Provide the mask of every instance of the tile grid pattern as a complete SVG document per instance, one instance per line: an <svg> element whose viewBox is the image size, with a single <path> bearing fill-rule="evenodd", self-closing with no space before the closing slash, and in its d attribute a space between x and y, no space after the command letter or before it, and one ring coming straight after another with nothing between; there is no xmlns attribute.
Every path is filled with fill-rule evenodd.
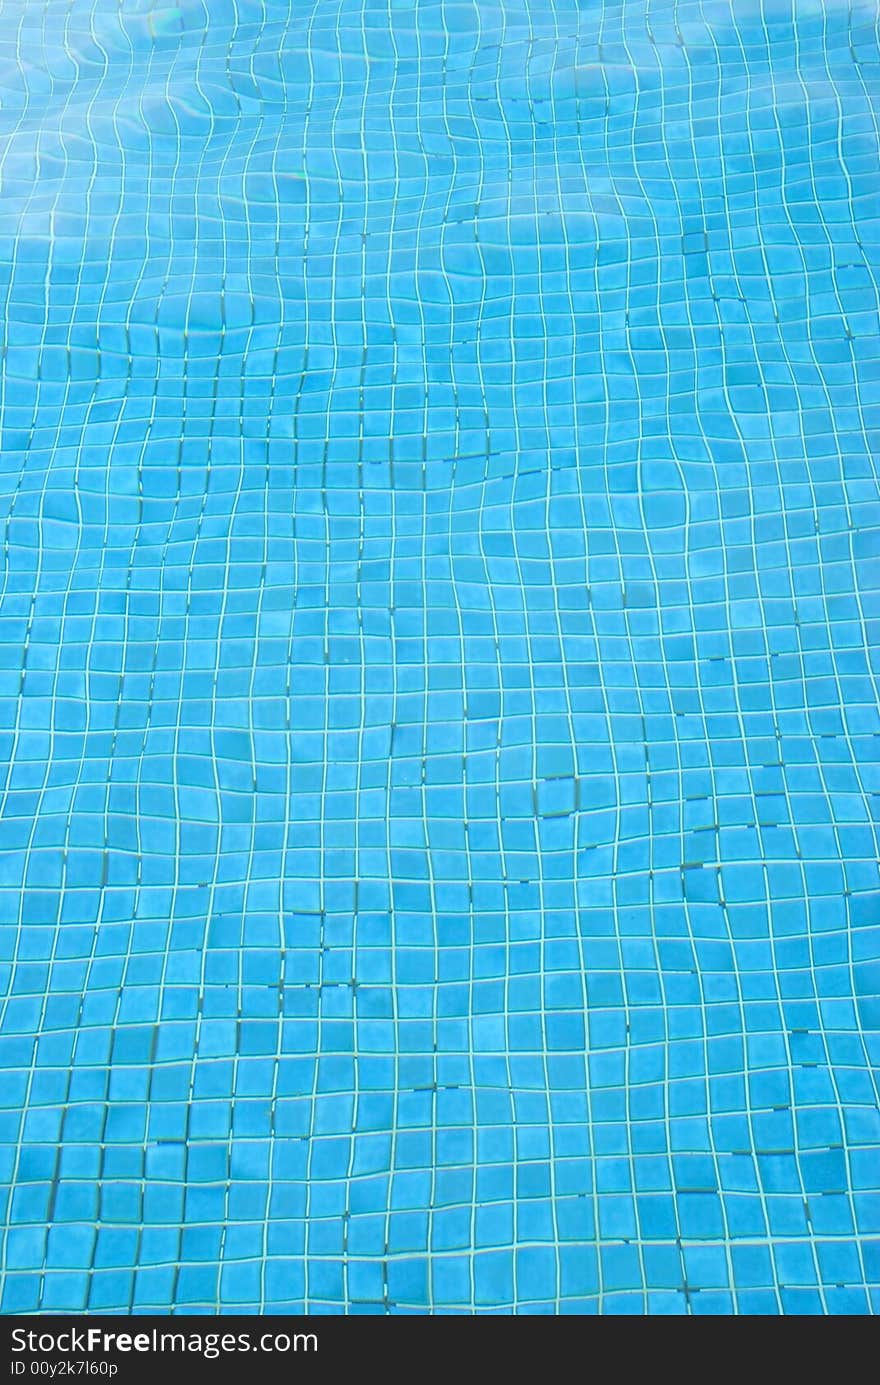
<svg viewBox="0 0 880 1385"><path fill-rule="evenodd" d="M176 7L104 0L0 2L0 320L4 348L0 408L0 966L3 1312L871 1312L880 1285L880 932L877 636L880 208L876 183L880 65L876 6L814 0L654 3L187 0Z"/></svg>

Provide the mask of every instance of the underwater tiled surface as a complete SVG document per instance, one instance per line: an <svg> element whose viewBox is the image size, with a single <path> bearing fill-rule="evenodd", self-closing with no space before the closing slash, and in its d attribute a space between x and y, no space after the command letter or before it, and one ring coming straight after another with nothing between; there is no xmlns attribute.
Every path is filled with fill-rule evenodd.
<svg viewBox="0 0 880 1385"><path fill-rule="evenodd" d="M0 530L0 1112L3 1312L864 1313L877 1306L880 1277L880 719L878 715L880 386L877 6L853 0L557 0L181 0L4 0L0 7Z"/></svg>

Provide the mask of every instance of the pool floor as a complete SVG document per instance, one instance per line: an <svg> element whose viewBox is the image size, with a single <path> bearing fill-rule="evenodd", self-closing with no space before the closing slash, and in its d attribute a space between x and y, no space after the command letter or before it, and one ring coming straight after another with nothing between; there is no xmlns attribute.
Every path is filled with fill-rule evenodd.
<svg viewBox="0 0 880 1385"><path fill-rule="evenodd" d="M4 1313L619 1314L865 1314L880 1305L880 186L880 46L873 0L120 0L0 1L0 1307Z"/></svg>

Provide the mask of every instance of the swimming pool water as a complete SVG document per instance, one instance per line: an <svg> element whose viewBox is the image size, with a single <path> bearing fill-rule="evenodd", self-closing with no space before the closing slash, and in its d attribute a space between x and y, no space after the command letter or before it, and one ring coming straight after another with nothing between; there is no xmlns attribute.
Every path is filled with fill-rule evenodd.
<svg viewBox="0 0 880 1385"><path fill-rule="evenodd" d="M878 7L856 0L180 0L4 0L0 7L0 425L0 878L3 1311L415 1313L865 1313L877 1306L880 1280L880 719Z"/></svg>

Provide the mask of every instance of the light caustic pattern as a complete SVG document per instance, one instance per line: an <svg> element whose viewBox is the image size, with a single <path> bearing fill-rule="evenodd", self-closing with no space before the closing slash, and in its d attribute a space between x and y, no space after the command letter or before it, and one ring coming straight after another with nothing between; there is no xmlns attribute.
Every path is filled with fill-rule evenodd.
<svg viewBox="0 0 880 1385"><path fill-rule="evenodd" d="M4 1312L48 1310L370 1313L863 1313L876 1306L880 1271L880 847L878 444L880 393L877 7L852 0L302 0L6 0L0 7L0 323L3 339L0 606L0 1034Z"/></svg>

